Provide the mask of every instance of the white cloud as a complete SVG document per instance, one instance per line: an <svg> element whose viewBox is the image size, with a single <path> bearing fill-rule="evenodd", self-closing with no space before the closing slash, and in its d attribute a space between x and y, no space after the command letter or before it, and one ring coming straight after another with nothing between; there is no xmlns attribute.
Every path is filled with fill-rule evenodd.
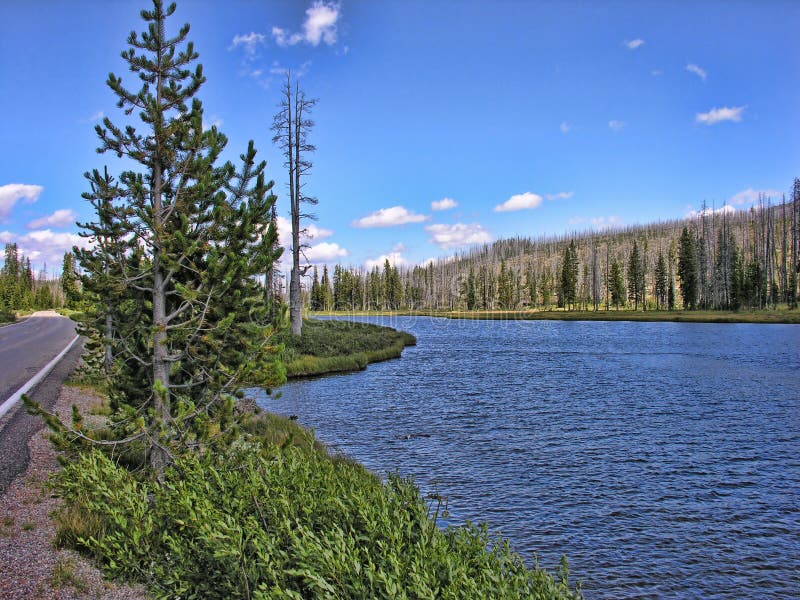
<svg viewBox="0 0 800 600"><path fill-rule="evenodd" d="M746 106L742 106L738 107L732 107L712 108L709 112L703 113L697 113L695 118L696 122L711 125L721 122L726 121L741 122L742 118L742 114L746 108Z"/></svg>
<svg viewBox="0 0 800 600"><path fill-rule="evenodd" d="M248 34L235 35L232 41L231 49L241 46L244 48L245 54L249 59L254 59L258 44L263 44L265 40L265 35L260 33L252 32Z"/></svg>
<svg viewBox="0 0 800 600"><path fill-rule="evenodd" d="M309 263L316 264L336 261L340 258L348 256L348 251L344 248L340 247L338 243L322 242L306 249L302 252Z"/></svg>
<svg viewBox="0 0 800 600"><path fill-rule="evenodd" d="M526 192L521 194L512 195L508 200L501 204L494 207L494 212L505 212L536 208L542 203L542 197L537 194Z"/></svg>
<svg viewBox="0 0 800 600"><path fill-rule="evenodd" d="M382 254L376 258L366 260L365 265L368 269L372 269L375 267L383 267L387 259L390 264L396 267L408 264L408 262L402 253L405 251L405 247L401 242L394 247L390 253Z"/></svg>
<svg viewBox="0 0 800 600"><path fill-rule="evenodd" d="M685 68L687 71L695 74L699 77L705 82L707 77L707 72L700 67L694 64L687 64Z"/></svg>
<svg viewBox="0 0 800 600"><path fill-rule="evenodd" d="M660 69L652 69L651 71L651 75L654 76L659 76L663 74L663 71Z"/></svg>
<svg viewBox="0 0 800 600"><path fill-rule="evenodd" d="M60 209L51 214L32 221L26 226L30 229L40 229L46 227L50 227L65 228L74 226L77 219L77 214L71 209Z"/></svg>
<svg viewBox="0 0 800 600"><path fill-rule="evenodd" d="M395 206L393 207L381 209L365 217L363 217L351 223L352 227L363 228L383 227L396 226L411 223L416 223L428 220L429 216L418 214L411 211L402 206Z"/></svg>
<svg viewBox="0 0 800 600"><path fill-rule="evenodd" d="M562 192L554 194L546 194L545 196L547 200L570 199L574 194L574 192Z"/></svg>
<svg viewBox="0 0 800 600"><path fill-rule="evenodd" d="M337 23L341 14L339 4L322 0L316 0L305 12L306 18L302 26L302 32L291 32L280 27L274 26L271 31L272 37L278 45L283 47L292 46L302 42L315 46L324 43L329 46L334 44L337 40Z"/></svg>
<svg viewBox="0 0 800 600"><path fill-rule="evenodd" d="M689 210L685 215L686 219L694 218L702 216L706 216L728 214L736 213L736 209L732 206L727 204L718 209L714 209L707 207L699 211L693 210Z"/></svg>
<svg viewBox="0 0 800 600"><path fill-rule="evenodd" d="M622 121L616 120L612 120L608 122L608 126L612 131L616 132L620 132L626 127L626 123Z"/></svg>
<svg viewBox="0 0 800 600"><path fill-rule="evenodd" d="M14 206L19 200L23 200L27 203L32 203L37 201L44 189L43 186L13 183L0 186L0 220L6 219L10 214Z"/></svg>
<svg viewBox="0 0 800 600"><path fill-rule="evenodd" d="M301 244L308 244L312 241L318 241L332 236L334 232L331 230L322 228L312 223L304 225L300 233L300 238ZM277 219L279 242L288 249L291 245L292 235L292 228L290 220L282 216L278 216Z"/></svg>
<svg viewBox="0 0 800 600"><path fill-rule="evenodd" d="M627 41L625 41L624 44L629 50L634 50L640 47L645 43L643 39L638 38L633 40Z"/></svg>
<svg viewBox="0 0 800 600"><path fill-rule="evenodd" d="M77 234L64 232L60 233L54 232L48 229L32 231L24 235L17 235L10 232L0 232L0 239L3 243L16 242L21 253L32 261L39 268L45 264L56 267L60 266L64 253L71 251L74 246L85 248L91 246L90 240L82 237Z"/></svg>
<svg viewBox="0 0 800 600"><path fill-rule="evenodd" d="M565 121L563 121L560 125L560 129L562 133L566 134L570 131L572 126L569 122Z"/></svg>
<svg viewBox="0 0 800 600"><path fill-rule="evenodd" d="M752 188L748 188L733 195L728 201L730 204L737 205L749 205L755 203L761 195L767 198L781 197L781 192L780 191L768 189L756 190Z"/></svg>
<svg viewBox="0 0 800 600"><path fill-rule="evenodd" d="M435 211L442 211L454 208L459 204L454 200L446 197L440 200L431 202L431 209Z"/></svg>
<svg viewBox="0 0 800 600"><path fill-rule="evenodd" d="M452 225L444 224L434 224L424 227L431 235L430 242L437 244L444 249L448 249L477 244L484 244L492 241L492 236L484 227L479 224L467 224L457 223Z"/></svg>

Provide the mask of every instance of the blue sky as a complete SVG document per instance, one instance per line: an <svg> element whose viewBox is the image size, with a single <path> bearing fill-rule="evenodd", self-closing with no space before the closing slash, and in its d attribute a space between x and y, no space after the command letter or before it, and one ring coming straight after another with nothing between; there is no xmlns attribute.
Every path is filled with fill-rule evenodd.
<svg viewBox="0 0 800 600"><path fill-rule="evenodd" d="M183 0L172 22L174 28L187 21L208 80L200 93L208 123L216 123L230 139L227 156L234 160L253 138L279 194L279 212L286 218L285 175L269 129L284 68L297 72L308 95L319 98L311 140L318 146L307 189L319 198L308 257L316 262L370 265L388 256L399 264L415 264L480 243L511 236L535 236L685 217L703 204L746 210L761 190L778 200L800 173L800 56L795 43L800 2L447 2L197 1ZM142 29L138 13L146 2L79 0L67 3L53 1L0 3L4 33L0 40L0 115L0 242L16 241L35 262L59 270L61 253L79 240L74 220L91 220L83 172L114 161L96 153L94 125L102 114L126 123L104 81L110 71L135 84L119 56L129 32Z"/></svg>

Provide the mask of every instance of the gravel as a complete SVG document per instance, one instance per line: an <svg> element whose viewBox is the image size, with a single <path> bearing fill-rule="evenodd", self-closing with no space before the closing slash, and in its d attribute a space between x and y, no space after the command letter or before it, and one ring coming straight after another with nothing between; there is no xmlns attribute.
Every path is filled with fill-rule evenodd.
<svg viewBox="0 0 800 600"><path fill-rule="evenodd" d="M102 573L85 558L73 551L54 549L53 544L55 529L49 514L60 505L61 501L52 497L43 484L51 473L59 468L54 448L47 438L48 430L44 428L33 435L28 445L30 460L27 469L13 480L0 500L0 599L63 600L84 599L136 600L149 598L142 587L124 585L105 580ZM71 405L76 404L84 413L100 399L81 388L63 386L55 405L55 411L67 419L71 413Z"/></svg>

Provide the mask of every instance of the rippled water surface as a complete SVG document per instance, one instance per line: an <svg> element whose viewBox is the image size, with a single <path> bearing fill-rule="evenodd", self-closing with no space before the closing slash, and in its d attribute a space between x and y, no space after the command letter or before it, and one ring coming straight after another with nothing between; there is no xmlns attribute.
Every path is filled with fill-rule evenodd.
<svg viewBox="0 0 800 600"><path fill-rule="evenodd" d="M318 437L379 473L395 470L414 476L423 491L437 490L448 497L452 521L486 521L532 563L534 552L543 566L554 569L562 553L568 555L573 579L580 579L588 598L671 597L735 598L800 597L800 326L779 325L516 321L456 321L419 317L359 318L409 331L417 336L419 346L406 349L402 359L370 366L365 372L287 383L279 400L262 399L263 406L277 413L298 415L301 423L316 429Z"/></svg>

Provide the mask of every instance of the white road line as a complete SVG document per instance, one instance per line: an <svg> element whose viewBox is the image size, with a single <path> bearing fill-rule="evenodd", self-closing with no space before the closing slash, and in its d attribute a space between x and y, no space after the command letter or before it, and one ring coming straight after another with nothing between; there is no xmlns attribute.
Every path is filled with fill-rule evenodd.
<svg viewBox="0 0 800 600"><path fill-rule="evenodd" d="M63 357L74 345L80 336L76 336L73 340L54 358L26 383L3 403L0 407L0 419L21 399L22 395L26 393L40 382L43 378L47 376L50 372Z"/></svg>

